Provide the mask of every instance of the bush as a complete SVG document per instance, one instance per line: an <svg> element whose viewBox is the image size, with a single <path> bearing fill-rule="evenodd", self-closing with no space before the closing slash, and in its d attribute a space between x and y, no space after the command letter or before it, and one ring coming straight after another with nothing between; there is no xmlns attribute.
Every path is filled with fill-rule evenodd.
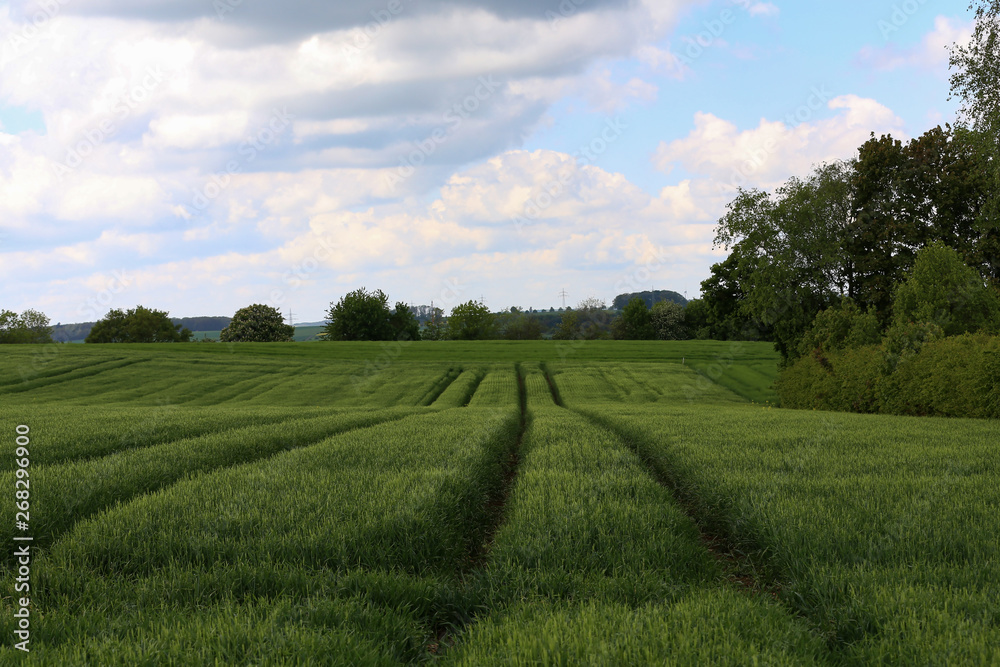
<svg viewBox="0 0 1000 667"><path fill-rule="evenodd" d="M983 334L964 334L960 336L944 338L934 337L934 325L925 323L896 329L881 345L860 347L827 354L817 350L781 371L775 385L784 407L905 415L998 418L1000 411L1000 338Z"/></svg>
<svg viewBox="0 0 1000 667"><path fill-rule="evenodd" d="M878 344L880 340L880 329L878 319L874 311L863 312L852 300L845 298L837 305L819 312L799 344L799 355L804 356L819 348L820 352L831 352L849 348Z"/></svg>

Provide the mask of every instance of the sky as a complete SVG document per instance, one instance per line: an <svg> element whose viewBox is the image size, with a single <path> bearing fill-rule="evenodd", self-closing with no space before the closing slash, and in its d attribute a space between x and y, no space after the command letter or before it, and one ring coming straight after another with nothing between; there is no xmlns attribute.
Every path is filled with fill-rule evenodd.
<svg viewBox="0 0 1000 667"><path fill-rule="evenodd" d="M44 311L54 323L95 321L112 309L145 305L176 317L226 315L255 302L277 307L296 322L319 321L341 296L357 288L380 289L396 301L450 308L479 299L496 312L511 306L545 308L565 304L647 289L670 289L694 298L725 250L713 247L714 228L739 187L772 189L826 161L851 158L872 133L906 140L954 119L958 101L949 101L947 44L968 40L972 25L967 0L844 0L834 3L739 0L383 0L258 2L251 0L35 0L0 3L0 309Z"/></svg>

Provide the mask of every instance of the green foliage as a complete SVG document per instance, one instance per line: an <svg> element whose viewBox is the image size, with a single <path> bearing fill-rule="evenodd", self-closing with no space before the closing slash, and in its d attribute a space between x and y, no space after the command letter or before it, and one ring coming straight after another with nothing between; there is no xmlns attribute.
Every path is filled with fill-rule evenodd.
<svg viewBox="0 0 1000 667"><path fill-rule="evenodd" d="M254 304L236 311L229 325L221 331L220 338L221 342L291 342L296 331L294 326L284 324L284 319L280 311L276 308L261 304Z"/></svg>
<svg viewBox="0 0 1000 667"><path fill-rule="evenodd" d="M595 340L608 338L611 326L609 313L603 308L603 304L594 304L574 310L568 310L562 316L559 324L551 337L556 340Z"/></svg>
<svg viewBox="0 0 1000 667"><path fill-rule="evenodd" d="M688 333L689 338L703 339L712 338L709 322L710 313L708 304L705 299L693 299L688 302L684 309L684 316L683 320Z"/></svg>
<svg viewBox="0 0 1000 667"><path fill-rule="evenodd" d="M964 264L956 251L941 242L936 242L919 251L912 271L896 292L893 304L893 322L897 325L920 321L933 322L942 329L947 336L982 330L993 331L1000 329L1000 297L995 290L986 285L978 273Z"/></svg>
<svg viewBox="0 0 1000 667"><path fill-rule="evenodd" d="M187 342L191 340L192 332L178 324L173 324L166 311L148 309L142 306L138 306L129 310L113 309L101 320L96 323L85 340L86 343L148 343Z"/></svg>
<svg viewBox="0 0 1000 667"><path fill-rule="evenodd" d="M368 291L363 287L344 295L336 304L332 304L327 314L326 341L386 341L393 340L394 331L391 313L388 306L388 297L380 290ZM404 324L401 317L396 323Z"/></svg>
<svg viewBox="0 0 1000 667"><path fill-rule="evenodd" d="M799 347L799 354L804 356L815 350L822 352L831 352L847 348L878 344L882 338L878 319L873 309L863 312L850 298L844 298L840 303L818 313L810 329L805 332Z"/></svg>
<svg viewBox="0 0 1000 667"><path fill-rule="evenodd" d="M434 307L425 323L423 331L421 333L421 339L433 341L446 340L448 335L447 317L441 308Z"/></svg>
<svg viewBox="0 0 1000 667"><path fill-rule="evenodd" d="M883 338L881 347L887 366L887 371L890 372L895 369L901 360L909 356L919 353L925 343L945 337L945 333L939 325L933 322L925 321L912 322L908 321L900 321L889 327Z"/></svg>
<svg viewBox="0 0 1000 667"><path fill-rule="evenodd" d="M471 300L453 308L448 320L448 337L453 340L484 340L492 338L495 334L496 326L494 316L484 304Z"/></svg>
<svg viewBox="0 0 1000 667"><path fill-rule="evenodd" d="M420 325L416 317L407 304L401 302L397 302L395 308L390 316L390 324L393 339L399 341L417 341L421 339L420 329Z"/></svg>
<svg viewBox="0 0 1000 667"><path fill-rule="evenodd" d="M625 307L620 315L611 324L612 335L617 340L654 340L656 336L653 326L651 313L643 299L635 296Z"/></svg>
<svg viewBox="0 0 1000 667"><path fill-rule="evenodd" d="M682 340L688 337L684 319L685 308L679 304L668 301L661 301L654 305L651 312L652 325L658 340Z"/></svg>
<svg viewBox="0 0 1000 667"><path fill-rule="evenodd" d="M49 323L49 319L44 313L32 309L28 309L19 315L15 312L7 310L0 311L0 344L39 344L52 343L52 328Z"/></svg>
<svg viewBox="0 0 1000 667"><path fill-rule="evenodd" d="M1000 135L1000 63L1000 0L974 0L970 6L976 10L972 39L968 43L950 45L951 91L952 97L958 97L962 102L961 113L963 121L977 130L996 144Z"/></svg>
<svg viewBox="0 0 1000 667"><path fill-rule="evenodd" d="M512 307L510 311L495 316L495 329L500 338L506 340L538 340L542 338L543 327L538 317L523 312L516 308Z"/></svg>
<svg viewBox="0 0 1000 667"><path fill-rule="evenodd" d="M794 408L927 416L1000 418L1000 386L996 381L1000 368L1000 338L977 333L944 338L941 329L931 322L898 324L891 327L881 345L846 349L828 354L817 349L781 371L775 384L783 406Z"/></svg>

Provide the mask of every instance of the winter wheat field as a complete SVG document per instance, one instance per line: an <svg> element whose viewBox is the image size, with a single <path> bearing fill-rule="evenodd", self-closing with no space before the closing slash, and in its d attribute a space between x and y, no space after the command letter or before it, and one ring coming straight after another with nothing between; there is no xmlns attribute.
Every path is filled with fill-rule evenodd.
<svg viewBox="0 0 1000 667"><path fill-rule="evenodd" d="M770 390L778 361L769 344L706 342L328 344L50 347L44 352L17 349L0 355L0 402L6 454L0 462L4 584L0 664L52 665L351 664L569 665L584 664L997 664L1000 660L999 425L990 421L877 416L782 410ZM27 636L30 654L13 647Z"/></svg>

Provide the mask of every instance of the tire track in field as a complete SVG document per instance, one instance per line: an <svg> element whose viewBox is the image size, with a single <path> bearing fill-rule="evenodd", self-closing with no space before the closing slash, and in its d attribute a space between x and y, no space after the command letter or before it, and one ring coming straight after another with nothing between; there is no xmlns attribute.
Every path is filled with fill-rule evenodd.
<svg viewBox="0 0 1000 667"><path fill-rule="evenodd" d="M40 502L33 497L32 512L37 510L42 520L33 519L34 537L33 547L46 549L81 521L119 503L125 504L138 498L170 487L194 475L207 474L249 463L258 462L289 451L313 446L331 437L401 419L415 414L411 409L386 411L386 415L372 415L372 421L365 423L334 424L300 440L297 433L290 445L287 438L279 437L272 442L258 443L258 447L242 456L245 440L229 443L229 455L222 464L212 459L212 455L222 458L218 447L205 451L200 461L191 453L183 459L187 465L169 468L169 448L178 441L145 447L139 452L125 452L104 458L106 470L91 469L90 475L82 474L70 477L72 488L59 489ZM11 502L9 528L0 528L0 536L8 540L14 535L13 506ZM145 467L125 458L136 454L148 457ZM46 480L44 475L38 486L51 489L53 482L67 482L58 478ZM13 554L1 557L0 562L10 564ZM163 457L151 457L150 453L160 448ZM64 464L56 468L67 470L73 464ZM267 427L280 427L286 422L278 422ZM260 428L252 425L244 430ZM324 417L310 418L317 421Z"/></svg>
<svg viewBox="0 0 1000 667"><path fill-rule="evenodd" d="M645 439L626 428L617 427L599 413L575 409L573 410L618 437L634 450L652 478L671 492L677 504L690 519L698 531L700 542L722 568L726 579L735 590L746 595L768 599L816 633L822 636L828 630L823 624L831 619L819 621L795 605L782 594L781 570L776 566L772 555L761 550L748 549L745 541L741 544L723 523L715 520L699 501L697 494L682 478L658 457ZM843 664L842 648L827 640L827 653L818 656L820 663Z"/></svg>
<svg viewBox="0 0 1000 667"><path fill-rule="evenodd" d="M460 367L450 367L432 386L417 403L418 406L429 406L441 396L444 392L461 374L463 369Z"/></svg>
<svg viewBox="0 0 1000 667"><path fill-rule="evenodd" d="M477 374L476 378L470 388L467 395L461 403L461 407L468 407L473 398L478 390L480 385L487 375L487 371L481 369Z"/></svg>
<svg viewBox="0 0 1000 667"><path fill-rule="evenodd" d="M514 364L517 378L520 420L517 436L508 453L507 459L504 463L503 480L496 494L487 500L485 508L485 519L487 526L482 541L478 544L471 544L467 567L459 575L460 586L466 589L477 585L470 575L485 568L496 536L505 521L507 505L513 489L520 463L520 454L524 436L528 426L527 393L523 373L519 362ZM474 623L477 619L466 617L464 621L456 625L440 625L433 628L434 640L427 645L427 652L433 656L439 657L455 644L458 635Z"/></svg>
<svg viewBox="0 0 1000 667"><path fill-rule="evenodd" d="M557 386L551 373L547 366L546 362L540 362L539 366L548 385L554 403L559 407L565 408Z"/></svg>
<svg viewBox="0 0 1000 667"><path fill-rule="evenodd" d="M84 363L70 367L37 372L29 379L13 379L0 381L0 387L5 387L12 386L31 381L48 379L87 368L125 359L125 357L113 357Z"/></svg>
<svg viewBox="0 0 1000 667"><path fill-rule="evenodd" d="M109 362L103 367L90 366L82 369L76 368L69 373L57 376L28 381L20 384L0 387L0 394L18 393L90 377L94 376L107 371L115 370L136 364L151 361L151 358L142 358L140 359L127 359Z"/></svg>
<svg viewBox="0 0 1000 667"><path fill-rule="evenodd" d="M700 511L696 496L668 467L657 462L645 441L626 430L618 428L599 414L575 409L574 411L625 442L637 455L652 478L659 484L670 491L678 505L692 521L699 533L700 541L724 570L727 579L737 589L752 595L765 595L780 602L781 584L761 556L747 553L741 549L736 541L722 526L718 525ZM809 620L782 602L783 607L795 616Z"/></svg>

